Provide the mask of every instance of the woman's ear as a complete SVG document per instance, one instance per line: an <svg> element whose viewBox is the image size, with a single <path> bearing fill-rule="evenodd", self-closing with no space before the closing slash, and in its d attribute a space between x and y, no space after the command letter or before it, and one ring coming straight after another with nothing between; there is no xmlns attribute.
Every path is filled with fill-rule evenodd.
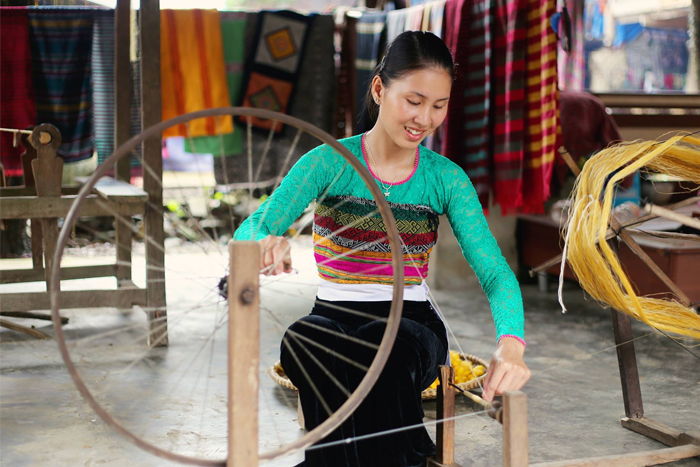
<svg viewBox="0 0 700 467"><path fill-rule="evenodd" d="M380 76L376 75L373 79L371 85L372 94L372 98L379 104L381 103L382 93L384 88L382 80Z"/></svg>

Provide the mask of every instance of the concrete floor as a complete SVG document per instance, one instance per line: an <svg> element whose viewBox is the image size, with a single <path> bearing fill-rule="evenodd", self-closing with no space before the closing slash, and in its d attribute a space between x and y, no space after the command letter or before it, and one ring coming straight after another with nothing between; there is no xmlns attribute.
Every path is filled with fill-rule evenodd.
<svg viewBox="0 0 700 467"><path fill-rule="evenodd" d="M147 351L143 342L143 312L108 309L64 311L71 321L65 328L72 343L78 342L73 359L102 404L126 426L158 446L184 454L214 459L226 457L226 359L225 326L211 338L214 323L222 323L223 310L210 290L223 272L223 258L211 250L207 255L187 247L167 256L170 347ZM609 311L586 299L577 285L567 284L564 295L569 312L561 315L554 292L542 295L533 284L522 286L526 311L527 362L534 375L525 389L529 399L530 462L537 462L651 450L664 446L619 426L624 413ZM108 427L81 398L66 371L54 341L38 341L1 328L0 333L0 465L9 467L38 466L180 466L141 451ZM634 326L646 415L683 431L700 429L700 362L664 336L652 334L646 326L635 322ZM301 435L296 418L296 394L278 386L264 373L278 357L279 326L263 311L260 380L260 449L265 452ZM494 349L495 332L486 298L476 283L458 292L436 292L437 300L465 352L489 358ZM457 420L456 460L465 466L501 466L501 426L481 413ZM285 324L308 312L314 293L313 261L307 253L294 263L300 273L264 288L262 301ZM457 414L467 414L480 410L465 398L458 396ZM112 287L111 278L81 282L72 287ZM302 457L298 454L267 463L272 466L292 466ZM142 258L135 257L135 282L143 282ZM435 420L435 402L426 402L426 422ZM52 333L51 323L22 320L48 333ZM700 466L699 458L667 465ZM80 259L76 262L106 262L104 258ZM23 286L23 290L42 288L40 284ZM133 367L130 363L136 357L146 357ZM198 304L194 312L183 313Z"/></svg>

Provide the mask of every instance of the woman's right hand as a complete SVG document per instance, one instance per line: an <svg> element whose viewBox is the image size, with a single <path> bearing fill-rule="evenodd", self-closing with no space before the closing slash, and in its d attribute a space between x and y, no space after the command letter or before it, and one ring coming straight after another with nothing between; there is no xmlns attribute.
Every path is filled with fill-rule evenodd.
<svg viewBox="0 0 700 467"><path fill-rule="evenodd" d="M277 275L286 272L288 273L292 271L291 251L290 243L286 238L279 236L270 236L258 241L260 248L260 272L270 275ZM274 269L269 269L273 267L274 265Z"/></svg>

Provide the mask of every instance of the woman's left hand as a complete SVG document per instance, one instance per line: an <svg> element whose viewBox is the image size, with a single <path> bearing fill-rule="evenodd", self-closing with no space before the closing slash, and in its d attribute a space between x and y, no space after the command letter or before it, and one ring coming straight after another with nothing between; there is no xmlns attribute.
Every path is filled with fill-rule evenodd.
<svg viewBox="0 0 700 467"><path fill-rule="evenodd" d="M483 398L490 403L495 395L501 395L507 391L516 391L522 388L530 378L531 374L523 359L525 347L521 342L516 339L508 337L503 337L499 342L498 346L492 357L490 365L483 386Z"/></svg>

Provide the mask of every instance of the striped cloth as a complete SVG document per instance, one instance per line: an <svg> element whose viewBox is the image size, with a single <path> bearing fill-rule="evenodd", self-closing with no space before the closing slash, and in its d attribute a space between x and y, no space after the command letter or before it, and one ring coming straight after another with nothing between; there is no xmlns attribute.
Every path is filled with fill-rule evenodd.
<svg viewBox="0 0 700 467"><path fill-rule="evenodd" d="M387 12L366 12L357 20L356 29L356 54L355 61L357 90L356 94L357 98L357 109L359 121L355 131L359 133L369 130L371 125L366 109L364 100L370 83L370 78L379 58L381 51L381 38L386 26Z"/></svg>
<svg viewBox="0 0 700 467"><path fill-rule="evenodd" d="M63 142L57 151L67 163L90 158L94 151L91 82L93 26L94 11L85 8L69 7L29 7L29 34L32 57L33 80L36 99L37 121L44 123L52 123L60 130Z"/></svg>
<svg viewBox="0 0 700 467"><path fill-rule="evenodd" d="M490 138L489 113L491 109L491 68L492 64L491 55L491 33L492 29L491 18L491 0L475 0L471 5L466 58L465 94L464 123L465 136L464 143L464 158L460 164L471 179L483 207L488 209L489 193L491 181L491 173L489 151Z"/></svg>
<svg viewBox="0 0 700 467"><path fill-rule="evenodd" d="M115 12L111 10L95 11L94 21L92 59L93 69L93 109L95 140L95 146L98 157L98 163L102 163L115 149Z"/></svg>
<svg viewBox="0 0 700 467"><path fill-rule="evenodd" d="M571 49L568 53L559 48L558 63L559 87L561 90L574 91L583 91L586 70L584 24L584 2L572 0L564 0L571 19L571 40L570 45ZM559 30L559 36L563 38L563 29L560 23Z"/></svg>
<svg viewBox="0 0 700 467"><path fill-rule="evenodd" d="M222 46L221 25L218 10L161 10L161 75L162 119L166 120L185 113L211 108L228 106L230 102ZM190 121L188 125L182 124L166 129L163 133L163 137L177 136L192 137L233 132L232 117L222 117L201 119Z"/></svg>
<svg viewBox="0 0 700 467"><path fill-rule="evenodd" d="M526 67L527 49L526 38L527 30L528 0L496 0L494 12L493 35L493 51L494 63L492 67L494 74L493 78L495 98L494 106L493 163L494 170L492 186L495 204L500 204L503 214L512 213L522 204L524 144Z"/></svg>
<svg viewBox="0 0 700 467"><path fill-rule="evenodd" d="M464 129L464 118L466 106L466 78L469 71L467 64L469 59L469 23L471 15L470 0L447 0L445 8L445 15L452 20L446 21L445 36L444 40L451 51L455 60L455 80L452 86L447 115L443 125L442 154L466 170L465 164L466 160L464 149L465 134Z"/></svg>
<svg viewBox="0 0 700 467"><path fill-rule="evenodd" d="M238 106L243 76L243 68L245 57L245 46L246 12L219 12L223 45L224 61L229 92L230 106ZM217 136L204 136L185 139L185 151L189 153L212 154L220 156L223 148L223 154L241 154L243 150L243 140L245 132L241 126L234 121L235 132Z"/></svg>
<svg viewBox="0 0 700 467"><path fill-rule="evenodd" d="M2 7L0 11L0 77L0 126L6 128L23 129L37 122L32 79L31 54L29 44L29 28L27 7ZM13 148L13 134L2 132L0 136L0 159L4 167L5 175L9 177L17 177L23 174L20 156L23 151L21 144Z"/></svg>
<svg viewBox="0 0 700 467"><path fill-rule="evenodd" d="M527 49L527 109L525 138L526 146L524 165L522 195L523 200L522 211L526 213L544 213L543 203L549 196L549 189L555 158L557 131L559 125L558 112L557 61L557 38L550 25L549 19L555 11L555 0L528 0Z"/></svg>

